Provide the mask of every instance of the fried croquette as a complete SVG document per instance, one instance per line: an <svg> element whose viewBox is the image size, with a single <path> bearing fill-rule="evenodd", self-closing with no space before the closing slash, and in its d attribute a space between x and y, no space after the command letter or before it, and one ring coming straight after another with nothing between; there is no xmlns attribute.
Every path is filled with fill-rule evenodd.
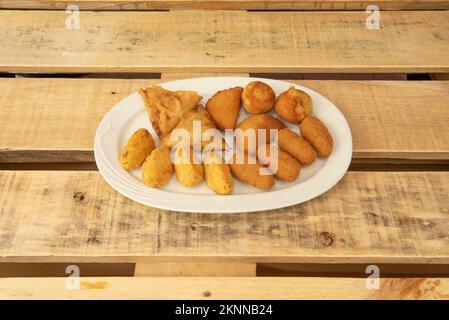
<svg viewBox="0 0 449 320"><path fill-rule="evenodd" d="M222 130L229 129L234 129L236 124L237 119L239 115L241 105L243 88L241 87L235 87L219 91L214 94L208 101L206 105L207 110L216 124L218 129Z"/></svg>
<svg viewBox="0 0 449 320"><path fill-rule="evenodd" d="M137 168L141 166L145 159L151 152L154 148L154 142L152 137L148 130L143 128L140 128L129 138L126 144L123 148L120 154L119 161L121 166L126 170L132 170Z"/></svg>
<svg viewBox="0 0 449 320"><path fill-rule="evenodd" d="M203 180L204 176L204 172L202 164L199 158L196 156L191 147L187 146L176 147L176 150L173 150L174 160L174 166L176 177L179 183L187 187L192 187L197 185Z"/></svg>
<svg viewBox="0 0 449 320"><path fill-rule="evenodd" d="M159 188L168 182L171 178L174 172L174 168L172 162L170 158L170 149L166 146L159 146L151 152L150 156L147 156L142 166L142 178L145 184L151 187Z"/></svg>
<svg viewBox="0 0 449 320"><path fill-rule="evenodd" d="M292 123L300 123L305 117L309 116L312 112L312 99L306 92L299 90L292 86L286 91L280 94L276 101L275 106L275 112L283 119Z"/></svg>
<svg viewBox="0 0 449 320"><path fill-rule="evenodd" d="M304 119L300 125L300 131L303 136L310 142L317 152L319 157L323 158L327 158L330 154L333 148L333 139L330 133L324 123L317 118L312 116L309 116Z"/></svg>
<svg viewBox="0 0 449 320"><path fill-rule="evenodd" d="M289 182L293 181L299 176L301 167L300 163L294 158L286 152L272 145L266 144L268 145L263 145L258 148L258 158L260 163L268 168L275 176L281 180Z"/></svg>
<svg viewBox="0 0 449 320"><path fill-rule="evenodd" d="M233 188L233 181L229 165L225 163L223 158L219 157L214 151L208 153L204 160L203 164L207 186L212 190L218 194L225 195L231 193Z"/></svg>
<svg viewBox="0 0 449 320"><path fill-rule="evenodd" d="M279 131L278 136L278 144L281 148L292 156L299 161L301 165L306 166L311 164L316 160L317 154L315 150L309 142L301 136L297 134L288 128L284 128Z"/></svg>
<svg viewBox="0 0 449 320"><path fill-rule="evenodd" d="M258 162L256 158L245 153L235 152L230 167L232 172L238 179L251 185L257 188L265 190L270 188L274 186L275 182L273 175L269 174L268 169L264 167ZM261 172L265 172L265 174L261 174Z"/></svg>
<svg viewBox="0 0 449 320"><path fill-rule="evenodd" d="M265 113L269 111L273 108L275 101L276 96L272 88L267 84L263 82L259 81L252 81L244 88L242 96L243 105L246 111L253 114Z"/></svg>
<svg viewBox="0 0 449 320"><path fill-rule="evenodd" d="M236 143L237 146L240 150L245 151L251 154L254 154L258 145L268 143L272 140L277 133L277 131L285 127L282 121L273 117L269 115L263 114L259 114L255 115L251 115L239 123L235 131ZM263 133L258 131L262 129L266 130L264 136ZM260 136L260 140L259 137L259 133L263 134Z"/></svg>

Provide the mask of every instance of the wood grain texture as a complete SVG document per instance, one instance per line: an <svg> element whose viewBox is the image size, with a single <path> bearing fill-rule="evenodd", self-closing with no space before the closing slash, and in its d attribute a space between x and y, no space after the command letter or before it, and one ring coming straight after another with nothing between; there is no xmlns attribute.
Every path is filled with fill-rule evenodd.
<svg viewBox="0 0 449 320"><path fill-rule="evenodd" d="M68 30L65 25L67 14L63 11L25 11L3 10L0 14L0 72L32 73L59 72L168 72L285 72L346 73L361 72L365 73L392 72L406 73L423 72L449 72L449 11L390 11L381 13L381 29L371 31L365 27L366 11L340 12L265 12L224 11L125 12L81 12L81 30Z"/></svg>
<svg viewBox="0 0 449 320"><path fill-rule="evenodd" d="M379 290L367 289L365 278L328 278L320 277L300 278L294 277L274 278L270 277L256 278L252 277L244 278L222 278L136 277L98 277L96 278L80 278L80 290L69 290L65 288L65 279L57 278L8 278L0 279L0 299L152 299L163 300L167 299L198 300L232 299L245 300L273 300L280 299L287 300L312 299L449 299L449 278L408 278L398 279L386 278L380 280Z"/></svg>
<svg viewBox="0 0 449 320"><path fill-rule="evenodd" d="M0 79L0 162L85 162L94 161L92 150L95 131L100 121L109 108L126 96L144 86L155 85L159 80L39 79ZM328 98L340 108L348 121L352 131L354 146L353 158L416 159L434 159L449 160L449 82L445 81L384 81L298 81L298 83L314 89Z"/></svg>
<svg viewBox="0 0 449 320"><path fill-rule="evenodd" d="M219 263L136 263L134 276L161 276L166 277L170 276L187 277L256 277L256 263L225 263L221 262Z"/></svg>
<svg viewBox="0 0 449 320"><path fill-rule="evenodd" d="M372 172L350 172L332 189L322 196L302 204L282 209L255 213L227 214L198 214L172 212L139 205L115 192L101 177L98 172L0 171L0 262L160 262L211 263L215 262L328 263L449 263L449 203L447 199L449 192L449 172L418 173Z"/></svg>
<svg viewBox="0 0 449 320"><path fill-rule="evenodd" d="M64 9L69 5L76 5L83 10L147 10L170 9L247 9L270 10L278 9L291 10L365 10L368 5L372 2L360 0L0 0L0 8L27 9ZM375 4L383 10L398 9L449 9L449 1L445 0L398 0L394 1L390 0L377 0Z"/></svg>

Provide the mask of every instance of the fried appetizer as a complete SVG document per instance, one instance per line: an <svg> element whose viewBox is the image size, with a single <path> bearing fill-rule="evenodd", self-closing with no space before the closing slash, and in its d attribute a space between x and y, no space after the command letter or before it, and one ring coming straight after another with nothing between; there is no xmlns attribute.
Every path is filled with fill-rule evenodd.
<svg viewBox="0 0 449 320"><path fill-rule="evenodd" d="M203 148L216 139L222 141L222 138L216 128L215 123L207 111L202 107L200 106L194 110L185 113L180 122L176 126L171 133L162 140L161 144L167 145L170 149L177 144L186 144L190 143L191 146L196 146L196 144L201 144L202 149ZM196 126L201 129L195 137L194 133L195 125ZM203 135L208 129L212 134L211 136L207 137Z"/></svg>
<svg viewBox="0 0 449 320"><path fill-rule="evenodd" d="M151 87L138 90L144 101L151 123L159 138L163 138L170 133L172 129L176 126L186 112L195 108L202 99L203 98L193 91L170 91L158 86Z"/></svg>
<svg viewBox="0 0 449 320"><path fill-rule="evenodd" d="M192 187L198 185L202 181L204 177L204 173L202 164L200 160L194 153L191 147L187 146L182 146L175 149L174 152L174 166L176 177L179 183L187 187Z"/></svg>
<svg viewBox="0 0 449 320"><path fill-rule="evenodd" d="M238 179L251 185L257 188L265 190L270 188L274 186L275 182L274 176L268 173L268 169L264 167L258 162L256 158L245 153L239 152L235 152L230 167L232 172ZM265 174L261 174L261 172L265 172Z"/></svg>
<svg viewBox="0 0 449 320"><path fill-rule="evenodd" d="M279 95L276 101L275 106L275 112L283 119L290 122L295 123L299 123L307 116L311 115L312 111L312 99L306 92L299 90L292 86L286 91Z"/></svg>
<svg viewBox="0 0 449 320"><path fill-rule="evenodd" d="M248 84L243 91L242 98L244 109L249 113L257 114L261 113L265 113L271 110L275 102L276 97L274 92L272 88L267 84L263 82L259 81L253 81Z"/></svg>
<svg viewBox="0 0 449 320"><path fill-rule="evenodd" d="M236 87L220 91L219 91L212 96L208 101L206 105L207 110L216 124L218 129L224 130L227 129L234 129L236 124L237 119L239 115L241 104L241 99L243 88L241 87Z"/></svg>
<svg viewBox="0 0 449 320"><path fill-rule="evenodd" d="M174 171L173 165L170 158L170 149L166 146L160 146L153 150L149 156L145 160L142 166L142 178L145 184L151 187L159 188L168 182L172 176Z"/></svg>
<svg viewBox="0 0 449 320"><path fill-rule="evenodd" d="M258 145L268 143L274 138L278 130L283 128L286 126L280 120L273 117L269 115L263 114L259 114L255 115L251 115L239 123L235 131L236 143L238 148L251 154L254 154ZM259 133L259 129L265 129L265 135L260 137L263 139L259 139ZM262 134L264 132L260 132Z"/></svg>
<svg viewBox="0 0 449 320"><path fill-rule="evenodd" d="M326 126L317 117L309 116L304 119L300 125L300 131L303 136L310 142L317 152L319 157L326 158L330 155L333 147L333 139Z"/></svg>
<svg viewBox="0 0 449 320"><path fill-rule="evenodd" d="M229 165L225 163L223 158L219 157L216 153L212 151L207 154L203 162L206 181L209 188L218 194L225 195L231 193L233 188L233 181Z"/></svg>
<svg viewBox="0 0 449 320"><path fill-rule="evenodd" d="M281 180L289 182L294 181L299 175L301 167L300 163L286 152L272 145L267 144L259 147L258 152L258 158L261 164L267 167L275 176Z"/></svg>
<svg viewBox="0 0 449 320"><path fill-rule="evenodd" d="M317 154L315 150L309 142L301 136L297 134L288 128L284 128L279 131L278 136L278 144L281 148L292 156L299 161L301 165L306 166L311 164L316 160Z"/></svg>
<svg viewBox="0 0 449 320"><path fill-rule="evenodd" d="M141 166L145 159L151 152L154 148L154 142L152 137L150 133L145 128L140 128L129 138L126 144L122 150L120 154L119 161L121 166L126 170L132 170L137 168Z"/></svg>

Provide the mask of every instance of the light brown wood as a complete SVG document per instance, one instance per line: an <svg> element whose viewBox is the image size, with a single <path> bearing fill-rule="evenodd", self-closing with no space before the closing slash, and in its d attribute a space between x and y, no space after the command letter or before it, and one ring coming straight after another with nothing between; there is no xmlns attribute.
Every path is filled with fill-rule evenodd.
<svg viewBox="0 0 449 320"><path fill-rule="evenodd" d="M39 79L0 79L0 162L90 162L94 160L92 150L95 131L100 121L109 108L126 96L144 86L155 84L161 80ZM432 159L449 160L449 81L298 81L298 83L314 89L327 97L341 109L349 123L353 137L355 159L378 158L427 160Z"/></svg>
<svg viewBox="0 0 449 320"><path fill-rule="evenodd" d="M247 277L256 276L256 263L136 263L135 272L134 276L161 276L168 277L166 276L200 277L217 277L221 276L236 277L238 276L243 277Z"/></svg>
<svg viewBox="0 0 449 320"><path fill-rule="evenodd" d="M423 72L449 72L449 11L388 11L381 14L381 28L377 30L366 29L365 21L368 16L365 11L339 12L264 12L225 11L128 12L82 12L81 30L68 30L64 24L68 15L63 11L27 11L1 10L0 15L0 30L9 30L0 34L2 41L0 48L0 72L32 73L37 72L173 72L285 72L346 73L361 72L365 73L392 72L406 73Z"/></svg>
<svg viewBox="0 0 449 320"><path fill-rule="evenodd" d="M197 214L172 212L144 206L125 198L112 189L97 172L0 171L0 262L124 262L243 263L413 263L449 264L449 251L447 231L449 227L449 205L447 198L449 191L449 172L350 172L333 188L324 195L300 205L265 212L232 214Z"/></svg>
<svg viewBox="0 0 449 320"><path fill-rule="evenodd" d="M80 289L66 289L65 279L57 278L12 278L0 279L0 299L154 299L163 300L167 299L198 300L232 299L243 300L272 300L281 299L285 300L310 299L449 299L449 278L417 278L381 279L379 289L367 289L367 279L361 278L272 278L268 277L260 278L251 277L245 278L216 278L142 277L102 277L100 278L80 278Z"/></svg>
<svg viewBox="0 0 449 320"><path fill-rule="evenodd" d="M372 2L360 0L0 0L0 8L41 9L65 9L67 5L72 4L76 5L85 10L143 10L166 9L248 9L271 10L275 9L296 10L364 10ZM382 10L397 9L449 9L449 2L445 0L415 0L411 1L405 0L377 0L376 3Z"/></svg>

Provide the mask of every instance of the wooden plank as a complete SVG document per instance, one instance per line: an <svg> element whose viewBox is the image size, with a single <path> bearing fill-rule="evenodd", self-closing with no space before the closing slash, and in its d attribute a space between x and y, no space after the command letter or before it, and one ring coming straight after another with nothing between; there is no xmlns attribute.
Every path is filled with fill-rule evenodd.
<svg viewBox="0 0 449 320"><path fill-rule="evenodd" d="M229 278L221 278L137 277L102 277L100 278L80 278L80 289L66 289L65 279L57 278L8 278L0 279L0 299L152 299L163 300L167 299L198 300L225 300L229 299L244 300L274 300L279 299L288 300L311 299L449 299L449 278L391 278L381 279L379 289L368 289L365 278L333 278L315 277L299 278L295 277Z"/></svg>
<svg viewBox="0 0 449 320"><path fill-rule="evenodd" d="M161 80L41 79L6 79L0 79L0 163L23 162L93 162L93 138L99 122L110 107L129 94L136 91L141 87L154 84ZM342 110L350 125L354 142L354 159L378 158L427 160L432 159L449 160L449 81L419 81L297 81L301 84L320 92L331 100Z"/></svg>
<svg viewBox="0 0 449 320"><path fill-rule="evenodd" d="M232 214L199 214L171 212L144 206L127 199L116 192L102 179L98 172L30 171L0 171L0 262L113 262L214 263L218 262L263 263L421 263L449 264L449 227L449 172L350 172L332 189L324 195L300 205L265 212Z"/></svg>
<svg viewBox="0 0 449 320"><path fill-rule="evenodd" d="M63 11L25 11L3 10L0 14L0 72L33 73L124 72L249 72L368 73L382 73L449 72L449 11L388 11L381 14L381 28L377 30L367 30L365 23L367 16L366 11L340 12L270 12L214 11L134 12L82 12L81 30L68 30L65 25L67 14Z"/></svg>
<svg viewBox="0 0 449 320"><path fill-rule="evenodd" d="M76 5L82 10L150 10L173 9L246 9L271 10L363 10L372 3L368 1L358 0L0 0L0 8L19 9L65 9L69 4ZM382 10L401 9L449 9L449 2L445 0L398 0L394 1L390 0L379 0L375 2Z"/></svg>
<svg viewBox="0 0 449 320"><path fill-rule="evenodd" d="M256 276L256 263L136 263L135 272L134 276L162 276L166 277L168 276L211 277L238 277L236 276L245 277Z"/></svg>
<svg viewBox="0 0 449 320"><path fill-rule="evenodd" d="M190 78L209 77L216 76L214 77L225 76L245 77L249 77L249 73L212 73L214 74L204 72L181 73L171 72L173 73L162 73L160 78L164 81L170 81L174 80Z"/></svg>

